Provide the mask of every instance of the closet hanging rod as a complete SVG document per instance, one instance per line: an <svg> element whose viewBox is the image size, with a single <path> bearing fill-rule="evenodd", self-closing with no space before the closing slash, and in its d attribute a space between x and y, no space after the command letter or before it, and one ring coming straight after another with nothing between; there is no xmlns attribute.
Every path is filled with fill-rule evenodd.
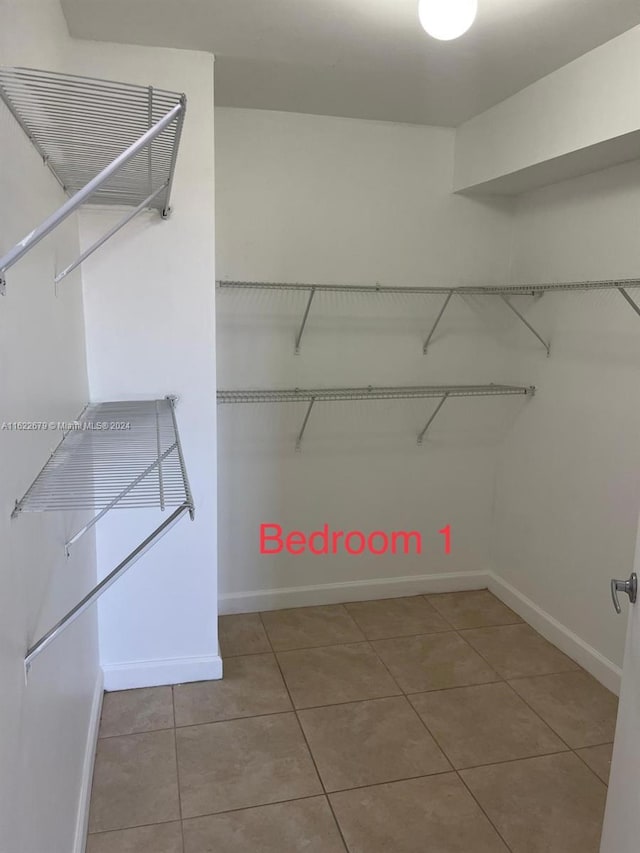
<svg viewBox="0 0 640 853"><path fill-rule="evenodd" d="M302 402L309 403L296 439L296 450L300 450L303 437L314 405L319 402L354 400L412 399L439 398L439 402L426 424L417 437L417 443L422 444L424 436L446 400L452 397L468 397L522 395L533 396L536 390L534 386L490 385L460 385L376 387L372 386L344 388L288 389L222 390L217 392L217 401L222 404L232 404Z"/></svg>
<svg viewBox="0 0 640 853"><path fill-rule="evenodd" d="M136 208L54 278L57 283L145 208L155 210L164 218L168 218L170 197L186 107L186 98L183 94L142 86L24 68L0 68L0 97L69 198L62 206L0 258L0 295L5 292L5 272L83 204L124 205Z"/></svg>

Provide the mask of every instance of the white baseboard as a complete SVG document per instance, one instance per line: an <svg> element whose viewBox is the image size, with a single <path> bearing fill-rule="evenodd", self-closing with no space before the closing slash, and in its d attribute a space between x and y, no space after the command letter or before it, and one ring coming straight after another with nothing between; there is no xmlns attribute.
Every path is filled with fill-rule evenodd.
<svg viewBox="0 0 640 853"><path fill-rule="evenodd" d="M622 672L620 668L605 657L568 628L507 582L492 572L487 573L489 590L513 610L542 635L595 677L601 684L619 696Z"/></svg>
<svg viewBox="0 0 640 853"><path fill-rule="evenodd" d="M339 603L350 601L369 600L398 597L430 593L451 592L486 588L488 584L488 572L479 571L475 572L458 572L353 581L309 586L293 587L225 594L219 596L219 614L244 613L269 610Z"/></svg>
<svg viewBox="0 0 640 853"><path fill-rule="evenodd" d="M104 690L114 691L218 679L222 678L222 658L218 655L209 656L129 662L118 664L103 664L104 680Z"/></svg>
<svg viewBox="0 0 640 853"><path fill-rule="evenodd" d="M89 815L94 764L103 700L103 673L99 670L95 684L91 707L82 772L74 845L72 853L85 853Z"/></svg>
<svg viewBox="0 0 640 853"><path fill-rule="evenodd" d="M444 573L335 583L224 594L219 597L219 611L221 615L366 600L434 593L452 592L487 588L541 634L590 673L607 688L619 695L621 678L621 669L510 584L491 571Z"/></svg>

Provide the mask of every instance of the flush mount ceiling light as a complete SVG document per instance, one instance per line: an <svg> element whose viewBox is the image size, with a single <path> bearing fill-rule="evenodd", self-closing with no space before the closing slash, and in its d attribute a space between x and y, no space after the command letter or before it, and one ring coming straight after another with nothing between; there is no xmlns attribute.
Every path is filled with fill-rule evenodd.
<svg viewBox="0 0 640 853"><path fill-rule="evenodd" d="M451 40L460 36L470 28L475 19L477 12L478 0L419 0L418 14L422 26L429 35L440 40Z"/></svg>

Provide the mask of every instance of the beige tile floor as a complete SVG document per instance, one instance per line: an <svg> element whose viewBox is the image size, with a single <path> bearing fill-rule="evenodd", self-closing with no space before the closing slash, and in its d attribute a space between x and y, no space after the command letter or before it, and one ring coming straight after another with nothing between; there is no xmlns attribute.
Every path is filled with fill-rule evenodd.
<svg viewBox="0 0 640 853"><path fill-rule="evenodd" d="M485 590L220 617L220 635L225 667L225 680L106 694L95 766L87 853L393 853L597 853L615 724L616 698Z"/></svg>

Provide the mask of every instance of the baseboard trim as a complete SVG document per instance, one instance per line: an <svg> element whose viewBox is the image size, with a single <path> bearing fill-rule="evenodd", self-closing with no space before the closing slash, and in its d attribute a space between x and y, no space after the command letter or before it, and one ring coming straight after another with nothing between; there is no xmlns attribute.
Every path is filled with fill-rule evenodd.
<svg viewBox="0 0 640 853"><path fill-rule="evenodd" d="M595 677L601 684L619 696L622 673L620 668L583 640L576 634L540 607L510 584L492 572L487 573L489 590L513 610L542 635Z"/></svg>
<svg viewBox="0 0 640 853"><path fill-rule="evenodd" d="M463 591L486 588L488 583L488 573L484 571L471 572L458 572L351 581L318 585L258 590L241 593L222 594L219 598L219 611L221 615L337 603L348 601L371 600L431 593Z"/></svg>
<svg viewBox="0 0 640 853"><path fill-rule="evenodd" d="M104 688L107 692L121 690L177 684L218 679L222 678L223 664L219 654L210 656L168 659L129 662L118 664L103 664L104 680Z"/></svg>
<svg viewBox="0 0 640 853"><path fill-rule="evenodd" d="M85 853L88 828L93 773L102 707L104 686L103 674L100 669L97 675L92 699L82 772L73 853Z"/></svg>
<svg viewBox="0 0 640 853"><path fill-rule="evenodd" d="M541 634L590 673L609 690L619 695L621 680L621 669L522 593L492 571L446 573L341 582L329 584L259 590L221 595L219 599L219 611L221 615L338 603L351 601L380 599L413 595L462 591L487 588Z"/></svg>

